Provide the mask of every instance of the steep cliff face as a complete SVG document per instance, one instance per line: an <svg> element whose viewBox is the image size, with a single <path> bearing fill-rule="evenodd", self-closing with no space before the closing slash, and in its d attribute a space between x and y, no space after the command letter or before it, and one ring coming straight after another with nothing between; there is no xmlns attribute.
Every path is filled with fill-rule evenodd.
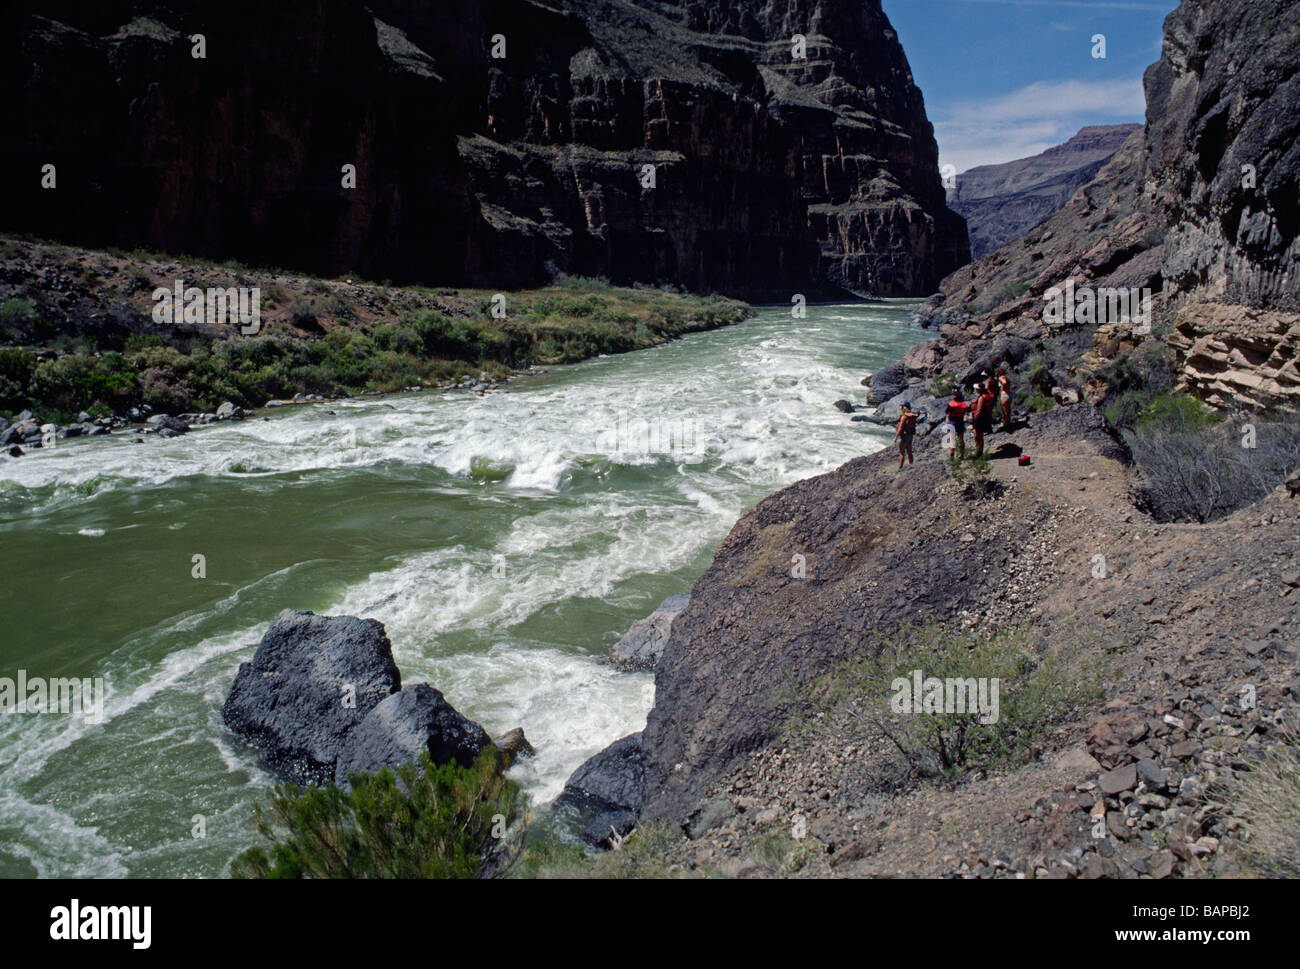
<svg viewBox="0 0 1300 969"><path fill-rule="evenodd" d="M1289 0L1186 0L1166 19L1163 55L1146 73L1148 178L1169 231L1165 241L1163 272L1170 298L1209 299L1271 309L1296 309L1300 304L1300 86L1300 6Z"/></svg>
<svg viewBox="0 0 1300 969"><path fill-rule="evenodd" d="M83 5L30 0L5 14L3 131L4 227L94 245L138 245L376 278L500 286L534 285L557 271L787 300L794 291L818 296L844 289L884 295L924 294L969 257L964 222L945 207L933 134L898 40L876 0L787 0L783 3L535 0L293 0L272 6L211 0ZM45 164L56 165L57 188L38 188ZM794 34L805 35L807 58L792 57ZM192 57L194 34L204 34L206 58ZM344 185L344 165L356 165L356 187Z"/></svg>
<svg viewBox="0 0 1300 969"><path fill-rule="evenodd" d="M1300 6L1287 0L1187 0L1166 20L1164 57L1147 74L1148 120L1065 206L1017 240L949 276L921 318L942 335L916 372L961 375L974 363L977 375L1010 340L1019 338L1045 357L1050 382L1145 342L1165 340L1174 351L1183 386L1217 403L1293 410L1300 402L1300 315L1294 313L1300 166L1300 98L1295 75L1300 59ZM656 677L656 701L642 736L648 764L645 815L685 821L707 793L775 735L789 686L910 621L957 615L985 595L1006 604L1007 551L1033 545L1026 518L1015 518L1005 533L983 534L991 520L983 513L969 535L980 551L973 567L953 519L933 504L947 471L934 459L895 475L889 454L855 461L771 496L737 523L674 625ZM1125 455L1096 408L1075 405L1032 415L1032 429L1014 436L1041 470L1049 447L1067 467ZM1054 326L1044 319L1044 292L1069 282L1092 289L1151 288L1155 296L1153 336L1099 316ZM1218 605L1224 588L1215 559L1183 551L1180 562L1194 561ZM1093 478L1070 471L1059 508L1075 517L1075 499ZM1101 527L1080 538L1078 576ZM1063 600L1070 622L1082 615L1073 586ZM1024 391L1036 377L1012 367L1013 388ZM794 555L804 556L807 576L795 579L790 566ZM1099 402L1109 389L1090 382L1083 396ZM1242 165L1255 165L1256 187L1243 187ZM1117 505L1109 498L1099 509L1110 528ZM920 442L937 460L933 436Z"/></svg>
<svg viewBox="0 0 1300 969"><path fill-rule="evenodd" d="M1027 230L1062 208L1077 190L1091 181L1140 125L1086 126L1068 141L1035 156L1001 164L976 167L960 174L949 200L950 207L966 219L970 235L973 258L978 259L1023 236Z"/></svg>

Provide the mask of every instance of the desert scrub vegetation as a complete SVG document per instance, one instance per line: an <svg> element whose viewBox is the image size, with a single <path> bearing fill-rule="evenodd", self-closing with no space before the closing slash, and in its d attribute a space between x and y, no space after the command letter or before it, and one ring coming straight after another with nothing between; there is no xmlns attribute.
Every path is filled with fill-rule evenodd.
<svg viewBox="0 0 1300 969"><path fill-rule="evenodd" d="M1240 840L1238 850L1249 869L1267 877L1300 878L1300 736L1292 730L1281 735L1280 742L1264 753L1245 770L1237 772L1233 787L1218 783L1211 787L1209 800L1217 815L1235 817L1240 820L1248 837Z"/></svg>
<svg viewBox="0 0 1300 969"><path fill-rule="evenodd" d="M1140 505L1158 521L1209 522L1262 498L1285 481L1289 474L1300 465L1300 423L1290 414L1217 413L1195 398L1176 395L1163 395L1150 399L1123 434L1138 471L1137 497Z"/></svg>
<svg viewBox="0 0 1300 969"><path fill-rule="evenodd" d="M307 393L335 396L444 385L481 374L496 378L533 364L557 364L653 346L689 332L740 322L751 313L745 304L715 296L699 297L646 288L615 287L604 279L561 277L549 287L505 293L503 308L491 292L329 280L227 262L117 250L100 253L33 241L0 239L0 253L52 272L56 266L81 272L78 316L69 317L30 285L0 288L0 417L28 408L50 421L69 422L80 410L121 412L141 402L173 412L211 410L226 400L245 407L259 407L269 399ZM205 330L165 327L152 322L151 280L163 284L176 274L176 263L184 267L188 284L261 287L263 331L251 337L214 323ZM39 374L51 356L77 358ZM99 259L104 275L91 274L82 263Z"/></svg>
<svg viewBox="0 0 1300 969"><path fill-rule="evenodd" d="M822 676L797 690L785 728L792 737L847 736L871 749L892 749L896 780L955 775L1030 762L1051 746L1057 729L1097 703L1102 693L1103 665L1089 656L1083 642L1071 646L1036 644L1025 627L971 632L956 625L931 622L904 628L873 650L869 645ZM921 702L918 709L911 701L920 670Z"/></svg>
<svg viewBox="0 0 1300 969"><path fill-rule="evenodd" d="M963 487L963 495L966 499L980 501L999 497L1003 491L1003 485L991 475L992 467L988 451L975 455L973 448L968 448L964 454L951 456L947 461L951 478Z"/></svg>
<svg viewBox="0 0 1300 969"><path fill-rule="evenodd" d="M468 768L452 763L435 767L425 751L418 765L349 776L350 790L332 786L300 788L295 785L277 785L266 807L257 805L253 823L267 844L252 847L232 861L231 874L238 878L470 878L479 873L487 853L517 816L522 805L518 785L503 776L498 752L489 748Z"/></svg>
<svg viewBox="0 0 1300 969"><path fill-rule="evenodd" d="M553 832L542 832L526 845L507 876L514 878L557 879L629 879L691 877L691 872L672 869L666 852L682 836L664 822L652 821L641 825L625 838L618 848L590 855L582 846Z"/></svg>

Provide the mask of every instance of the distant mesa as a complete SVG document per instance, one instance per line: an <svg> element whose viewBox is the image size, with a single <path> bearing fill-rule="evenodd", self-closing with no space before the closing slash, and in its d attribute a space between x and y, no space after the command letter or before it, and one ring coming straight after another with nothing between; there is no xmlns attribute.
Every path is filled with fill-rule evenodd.
<svg viewBox="0 0 1300 969"><path fill-rule="evenodd" d="M973 259L977 259L1024 235L1030 228L1064 207L1077 190L1090 182L1141 124L1085 127L1067 142L1034 156L996 165L979 166L957 176L955 189L949 196L949 206L967 219Z"/></svg>

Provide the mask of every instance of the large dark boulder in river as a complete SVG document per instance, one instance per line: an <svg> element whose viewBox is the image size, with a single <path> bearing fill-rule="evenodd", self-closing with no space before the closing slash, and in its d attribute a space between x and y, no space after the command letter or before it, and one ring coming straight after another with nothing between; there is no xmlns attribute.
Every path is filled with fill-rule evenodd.
<svg viewBox="0 0 1300 969"><path fill-rule="evenodd" d="M453 761L468 767L492 741L480 725L464 716L448 703L440 692L426 684L417 684L391 695L378 704L352 733L336 767L335 782L344 785L350 772L374 772L386 766L393 768L418 761L422 751L427 751L435 765Z"/></svg>
<svg viewBox="0 0 1300 969"><path fill-rule="evenodd" d="M264 636L251 662L241 664L223 711L224 722L236 734L261 750L266 767L280 778L297 783L328 783L334 778L337 761L344 754L352 731L385 699L399 690L402 682L382 623L349 616L328 617L286 609L276 618Z"/></svg>
<svg viewBox="0 0 1300 969"><path fill-rule="evenodd" d="M621 837L635 828L646 789L645 757L639 732L620 739L585 761L570 777L555 804L559 811L577 819L583 827L582 839L595 846L603 845L615 831Z"/></svg>

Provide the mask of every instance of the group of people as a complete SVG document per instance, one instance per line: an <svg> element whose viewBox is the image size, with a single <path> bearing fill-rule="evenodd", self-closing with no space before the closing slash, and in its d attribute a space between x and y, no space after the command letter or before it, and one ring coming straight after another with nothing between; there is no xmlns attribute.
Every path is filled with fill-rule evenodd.
<svg viewBox="0 0 1300 969"><path fill-rule="evenodd" d="M1011 403L1010 380L1004 367L995 367L994 374L974 384L972 401L967 402L960 386L956 388L946 408L945 442L951 458L959 454L965 458L965 433L967 420L971 423L977 457L984 453L984 437L992 432L994 424L1000 415L1003 432L1009 432L1011 428ZM913 444L916 428L920 415L907 404L903 404L894 439L899 445L900 456L899 469L913 462Z"/></svg>

